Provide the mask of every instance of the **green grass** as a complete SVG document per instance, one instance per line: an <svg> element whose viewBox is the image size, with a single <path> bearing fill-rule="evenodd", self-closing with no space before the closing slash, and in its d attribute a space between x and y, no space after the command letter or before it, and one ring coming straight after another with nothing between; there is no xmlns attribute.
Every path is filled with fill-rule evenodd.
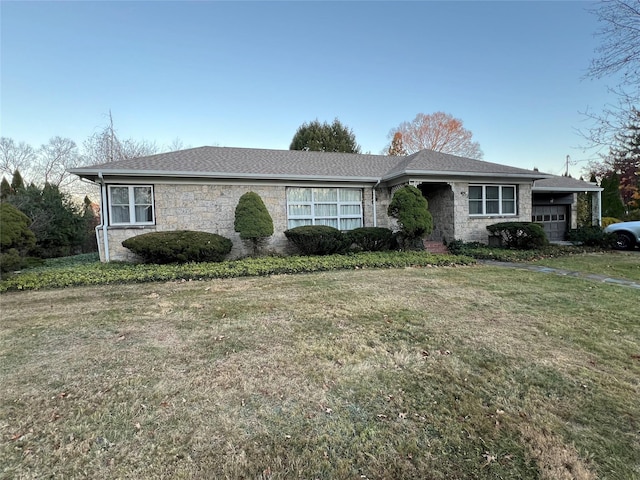
<svg viewBox="0 0 640 480"><path fill-rule="evenodd" d="M474 266L457 268L366 269L187 282L175 281L3 293L0 335L0 419L1 478L235 478L260 479L306 478L435 479L640 478L640 406L640 331L635 290L580 279L491 267Z"/></svg>
<svg viewBox="0 0 640 480"><path fill-rule="evenodd" d="M578 271L593 274L604 275L616 278L623 278L640 282L640 254L637 253L625 252L603 251L601 252L595 252L579 255L551 258L545 258L534 262L536 264L573 271Z"/></svg>

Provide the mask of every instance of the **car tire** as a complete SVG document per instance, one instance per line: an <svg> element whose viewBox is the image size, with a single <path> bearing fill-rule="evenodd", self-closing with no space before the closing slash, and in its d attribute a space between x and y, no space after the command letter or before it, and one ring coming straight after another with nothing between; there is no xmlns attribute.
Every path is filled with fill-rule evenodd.
<svg viewBox="0 0 640 480"><path fill-rule="evenodd" d="M617 237L615 242L614 247L619 250L629 250L634 248L635 243L633 237L629 234L625 232L617 232Z"/></svg>

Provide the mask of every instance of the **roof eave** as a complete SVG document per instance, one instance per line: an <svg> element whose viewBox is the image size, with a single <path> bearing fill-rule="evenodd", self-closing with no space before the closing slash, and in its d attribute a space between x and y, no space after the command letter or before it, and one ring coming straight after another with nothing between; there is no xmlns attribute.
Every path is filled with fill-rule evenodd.
<svg viewBox="0 0 640 480"><path fill-rule="evenodd" d="M603 191L603 188L594 186L584 187L536 187L535 184L532 188L532 192L564 192L569 193L590 192L599 192Z"/></svg>
<svg viewBox="0 0 640 480"><path fill-rule="evenodd" d="M177 171L137 170L101 170L77 168L68 170L71 173L83 177L98 177L101 175L104 177L155 177L178 178L197 178L220 179L230 179L296 181L322 181L345 182L354 182L375 183L379 181L380 177L339 176L325 175L293 175L242 173L218 172L199 172Z"/></svg>
<svg viewBox="0 0 640 480"><path fill-rule="evenodd" d="M395 174L383 177L384 181L394 180L394 179L405 176L426 176L449 177L469 177L492 178L498 177L501 178L521 178L531 180L539 180L554 177L548 174L532 173L494 172L479 172L457 171L437 171L415 170L406 170L406 171L395 173Z"/></svg>

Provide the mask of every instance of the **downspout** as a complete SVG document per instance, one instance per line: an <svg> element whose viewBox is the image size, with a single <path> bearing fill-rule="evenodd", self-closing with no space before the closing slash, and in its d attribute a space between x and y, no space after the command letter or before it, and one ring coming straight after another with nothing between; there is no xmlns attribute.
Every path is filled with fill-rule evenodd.
<svg viewBox="0 0 640 480"><path fill-rule="evenodd" d="M373 208L372 210L373 214L373 227L377 227L377 210L376 205L377 201L376 196L376 187L381 183L381 179L378 179L377 183L373 186L372 192Z"/></svg>
<svg viewBox="0 0 640 480"><path fill-rule="evenodd" d="M101 171L98 171L98 177L100 178L101 192L101 224L96 227L96 237L99 245L98 229L102 228L103 233L104 253L105 262L110 262L109 245L107 232L108 218L107 197L107 193L103 175Z"/></svg>
<svg viewBox="0 0 640 480"><path fill-rule="evenodd" d="M598 225L601 226L602 226L602 190L599 190L598 193Z"/></svg>

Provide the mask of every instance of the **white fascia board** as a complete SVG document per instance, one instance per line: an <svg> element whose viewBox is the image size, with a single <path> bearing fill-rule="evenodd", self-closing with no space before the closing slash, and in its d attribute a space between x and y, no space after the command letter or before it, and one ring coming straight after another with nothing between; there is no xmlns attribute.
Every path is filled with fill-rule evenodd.
<svg viewBox="0 0 640 480"><path fill-rule="evenodd" d="M380 177L360 177L338 176L298 175L261 174L245 173L196 172L180 171L127 170L126 170L101 170L103 177L153 177L176 178L192 178L197 179L201 178L212 179L235 179L258 180L285 181L311 181L318 182L322 181L333 182L354 182L375 183L379 181ZM80 176L97 176L99 171L92 169L86 169L78 168L69 170L69 172Z"/></svg>
<svg viewBox="0 0 640 480"><path fill-rule="evenodd" d="M459 179L460 177L469 178L480 178L484 179L491 178L503 179L505 178L514 179L518 178L530 181L551 178L553 175L534 173L530 174L524 173L473 172L455 171L430 171L408 170L387 177L383 177L383 181L388 181L403 177L422 177L427 176L443 178Z"/></svg>
<svg viewBox="0 0 640 480"><path fill-rule="evenodd" d="M580 188L578 187L536 187L532 187L532 192L551 192L562 193L560 192L569 193L592 192L599 192L603 191L603 188L595 186L585 187Z"/></svg>

